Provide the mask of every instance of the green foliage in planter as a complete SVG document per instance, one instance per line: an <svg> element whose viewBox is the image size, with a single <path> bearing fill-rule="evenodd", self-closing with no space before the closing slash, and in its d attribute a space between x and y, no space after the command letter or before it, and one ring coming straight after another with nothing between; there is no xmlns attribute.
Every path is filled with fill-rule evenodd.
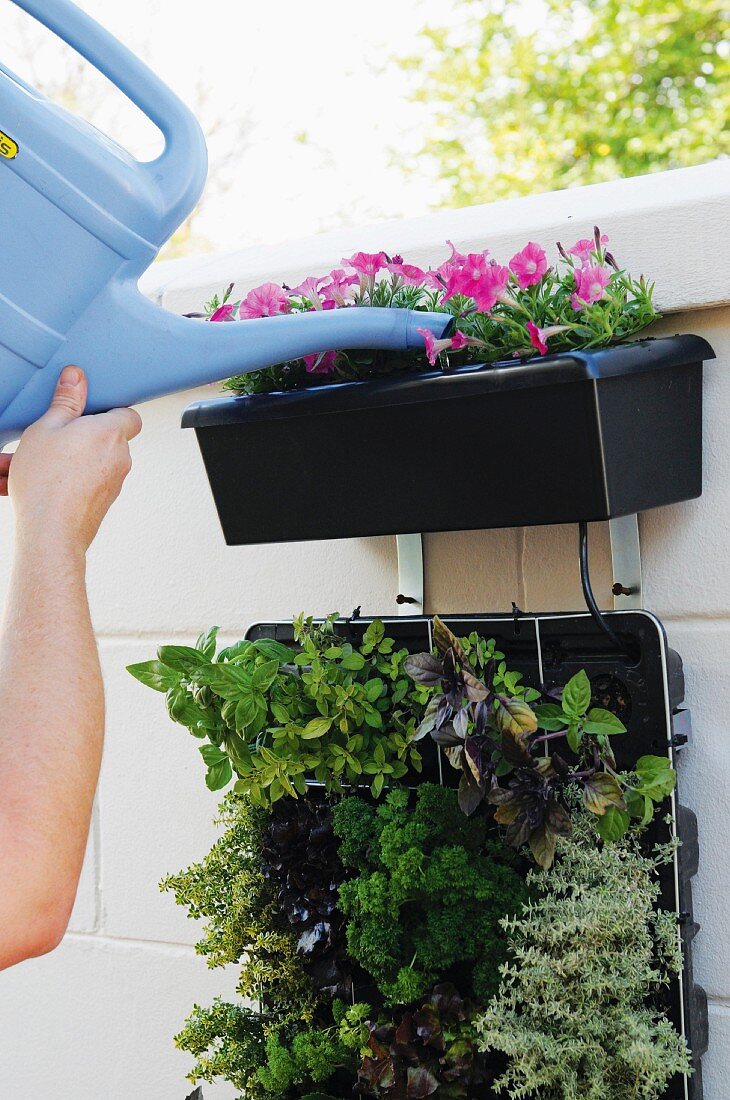
<svg viewBox="0 0 730 1100"><path fill-rule="evenodd" d="M578 816L573 836L559 841L559 858L549 873L530 872L527 883L540 895L515 916L502 921L509 942L510 960L503 968L501 988L477 1026L484 1049L501 1051L509 1056L508 1068L498 1082L511 1100L533 1097L543 1100L658 1100L672 1075L692 1072L685 1043L653 999L681 965L675 914L656 910L659 893L657 865L671 859L672 849L659 850L652 858L642 855L632 835L617 844L597 844L586 816Z"/></svg>
<svg viewBox="0 0 730 1100"><path fill-rule="evenodd" d="M234 773L239 777L235 789L262 807L287 795L295 798L304 794L308 780L323 783L327 791L341 793L344 785L368 782L375 797L405 775L409 766L419 770L421 761L414 740L419 715L418 696L404 670L407 650L397 651L378 620L370 625L359 649L337 637L332 630L333 615L321 626L301 616L294 622L300 652L270 640L242 641L215 656L215 629L200 637L195 647L162 646L157 660L128 667L131 674L148 686L166 693L169 715L207 743L199 748L207 767L206 782L212 791L228 785Z"/></svg>
<svg viewBox="0 0 730 1100"><path fill-rule="evenodd" d="M312 1019L316 998L296 952L296 938L288 922L283 917L275 896L275 886L266 880L262 872L260 853L268 815L243 798L230 794L221 805L219 821L225 828L224 833L200 863L162 881L161 889L172 891L178 904L186 906L191 917L206 920L205 934L196 945L196 951L207 958L210 968L241 962L241 973L238 990L243 998L265 1001L268 1011L282 1021Z"/></svg>
<svg viewBox="0 0 730 1100"><path fill-rule="evenodd" d="M197 1059L189 1079L212 1081L219 1076L231 1081L250 1100L258 1100L268 1094L258 1074L265 1061L266 1041L272 1029L312 1024L317 1008L317 997L296 951L297 938L276 900L276 885L264 878L261 854L269 814L246 799L230 793L222 803L219 820L225 832L201 862L164 880L161 888L172 891L178 904L188 907L189 916L206 921L204 934L195 950L206 957L210 967L240 964L239 994L246 1000L265 1004L265 1015L241 1005L217 1000L209 1007L196 1006L175 1043Z"/></svg>
<svg viewBox="0 0 730 1100"><path fill-rule="evenodd" d="M309 1087L329 1081L338 1069L349 1069L354 1076L356 1059L353 1053L341 1040L336 1028L323 1029L309 1029L296 1033L289 1043L283 1042L279 1034L271 1034L266 1041L266 1061L259 1071L258 1077L267 1092L273 1096L284 1096L294 1087L303 1085Z"/></svg>
<svg viewBox="0 0 730 1100"><path fill-rule="evenodd" d="M397 1010L392 1016L370 1026L358 1077L358 1087L365 1094L389 1100L414 1100L433 1095L444 1100L464 1100L468 1097L484 1095L484 1086L489 1076L485 1057L477 1048L470 1018L472 1009L449 982L437 986L409 1008Z"/></svg>
<svg viewBox="0 0 730 1100"><path fill-rule="evenodd" d="M471 815L485 800L496 807L495 820L506 827L506 842L517 849L528 843L535 861L546 869L552 865L558 837L570 835L572 824L565 791L577 785L581 788L584 807L595 815L597 832L606 840L618 840L628 829L631 815L646 823L653 817L656 804L672 791L676 777L667 757L643 756L632 773L618 773L610 738L627 730L620 720L607 709L592 706L591 683L582 669L565 686L559 701L531 705L540 694L519 684L519 675L509 672L493 645L473 635L461 641L436 615L432 624L436 652L411 655L405 662L406 671L427 693L427 706L416 736L431 735L460 774L459 801L464 812ZM558 751L546 756L545 744L562 740L574 759L571 764Z"/></svg>
<svg viewBox="0 0 730 1100"><path fill-rule="evenodd" d="M469 819L460 812L455 791L427 783L419 787L411 807L407 790L389 792L384 804L375 809L354 796L334 807L334 830L341 839L340 857L356 876L340 886L340 905L348 917L347 936L349 953L372 975L389 1003L408 1003L420 997L459 963L472 968L470 993L483 1003L496 988L499 962L505 958L500 918L516 910L525 895L523 879L510 864L502 846L486 838L487 821L482 815Z"/></svg>
<svg viewBox="0 0 730 1100"><path fill-rule="evenodd" d="M181 1031L175 1038L176 1045L194 1056L196 1060L193 1070L188 1074L189 1080L213 1082L218 1077L229 1081L249 1100L265 1100L266 1094L258 1079L258 1070L265 1058L266 1051L263 1021L259 1015L242 1005L234 1005L217 999L207 1008L196 1005Z"/></svg>

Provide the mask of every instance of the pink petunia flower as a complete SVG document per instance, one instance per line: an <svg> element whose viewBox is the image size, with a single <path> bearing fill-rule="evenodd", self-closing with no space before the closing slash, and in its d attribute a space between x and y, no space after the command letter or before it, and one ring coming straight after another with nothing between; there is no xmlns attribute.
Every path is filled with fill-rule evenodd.
<svg viewBox="0 0 730 1100"><path fill-rule="evenodd" d="M468 260L468 256L459 252L451 241L447 240L446 243L451 249L451 256L434 270L431 270L426 273L426 284L436 289L443 289L452 274L466 264ZM486 249L483 254L485 257L489 254Z"/></svg>
<svg viewBox="0 0 730 1100"><path fill-rule="evenodd" d="M377 253L372 254L361 252L356 252L351 258L343 258L341 262L350 266L361 276L368 278L374 277L378 272L386 267L389 261L385 252L382 251Z"/></svg>
<svg viewBox="0 0 730 1100"><path fill-rule="evenodd" d="M545 252L539 245L534 242L530 241L523 249L513 256L509 263L510 268L514 275L520 288L525 289L539 282L547 269L547 260Z"/></svg>
<svg viewBox="0 0 730 1100"><path fill-rule="evenodd" d="M209 319L212 322L217 322L234 321L234 305L229 303L225 303L215 310Z"/></svg>
<svg viewBox="0 0 730 1100"><path fill-rule="evenodd" d="M435 366L439 355L446 350L451 347L451 338L447 338L437 339L430 330L423 328L417 328L417 332L423 337L427 358L430 365Z"/></svg>
<svg viewBox="0 0 730 1100"><path fill-rule="evenodd" d="M584 264L590 262L592 254L596 249L596 241L592 237L578 240L571 248L568 249L568 253L577 257ZM601 245L607 244L609 237L604 233L600 238Z"/></svg>
<svg viewBox="0 0 730 1100"><path fill-rule="evenodd" d="M423 285L426 280L426 272L416 266L394 261L388 264L386 268L400 280L402 285L411 286L418 286Z"/></svg>
<svg viewBox="0 0 730 1100"><path fill-rule="evenodd" d="M431 366L435 366L438 358L445 350L457 351L472 344L481 344L482 342L474 339L457 330L453 337L436 338L430 330L419 327L416 331L423 337L427 358Z"/></svg>
<svg viewBox="0 0 730 1100"><path fill-rule="evenodd" d="M334 371L336 363L336 352L330 351L302 356L307 373L320 375L323 374L329 374Z"/></svg>
<svg viewBox="0 0 730 1100"><path fill-rule="evenodd" d="M487 273L488 267L488 261L485 253L468 254L463 264L452 263L450 270L445 279L445 289L444 300L448 299L457 294L475 298L478 286Z"/></svg>
<svg viewBox="0 0 730 1100"><path fill-rule="evenodd" d="M604 296L606 287L611 279L611 271L603 266L587 264L574 272L576 287L575 293L571 296L571 305L574 310L579 311L585 306L601 300Z"/></svg>
<svg viewBox="0 0 730 1100"><path fill-rule="evenodd" d="M489 312L494 306L505 294L509 281L510 273L508 268L491 261L477 287L474 296L477 308L481 312Z"/></svg>
<svg viewBox="0 0 730 1100"><path fill-rule="evenodd" d="M269 281L250 291L242 301L240 307L239 316L243 319L251 319L278 315L289 312L291 307L288 297L280 286Z"/></svg>
<svg viewBox="0 0 730 1100"><path fill-rule="evenodd" d="M352 287L359 284L359 277L355 274L347 275L343 269L334 269L329 274L329 280L320 289L324 308L343 307L349 304L354 296Z"/></svg>
<svg viewBox="0 0 730 1100"><path fill-rule="evenodd" d="M530 343L542 356L548 353L547 338L544 330L538 327L535 323L530 321L525 326L529 335Z"/></svg>
<svg viewBox="0 0 730 1100"><path fill-rule="evenodd" d="M314 309L322 309L322 301L319 290L321 283L325 280L310 276L296 287L291 289L289 293L295 296L302 297L310 301Z"/></svg>

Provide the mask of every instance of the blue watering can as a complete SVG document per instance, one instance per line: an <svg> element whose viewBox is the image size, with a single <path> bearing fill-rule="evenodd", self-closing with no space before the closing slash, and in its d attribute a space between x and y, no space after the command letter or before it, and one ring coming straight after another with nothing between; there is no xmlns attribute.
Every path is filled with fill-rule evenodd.
<svg viewBox="0 0 730 1100"><path fill-rule="evenodd" d="M165 137L164 152L154 161L141 163L93 127L62 109L0 65L0 445L15 437L47 408L59 371L70 362L83 367L89 378L88 412L104 411L325 350L365 348L402 350L423 346L418 326L441 336L450 322L448 315L369 307L317 311L227 324L209 324L175 315L151 303L137 290L138 279L198 201L207 175L207 153L203 133L191 112L141 61L69 0L12 0L85 57L151 119Z"/></svg>

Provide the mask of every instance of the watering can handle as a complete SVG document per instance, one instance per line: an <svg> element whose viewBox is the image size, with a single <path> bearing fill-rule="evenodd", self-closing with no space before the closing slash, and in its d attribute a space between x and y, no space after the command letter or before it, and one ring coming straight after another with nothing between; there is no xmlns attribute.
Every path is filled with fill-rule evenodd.
<svg viewBox="0 0 730 1100"><path fill-rule="evenodd" d="M67 43L111 81L159 128L165 139L165 148L158 158L150 162L140 163L140 167L151 175L161 195L170 235L188 215L200 196L207 173L207 153L203 133L194 115L172 91L138 58L125 46L70 0L12 0L17 5Z"/></svg>

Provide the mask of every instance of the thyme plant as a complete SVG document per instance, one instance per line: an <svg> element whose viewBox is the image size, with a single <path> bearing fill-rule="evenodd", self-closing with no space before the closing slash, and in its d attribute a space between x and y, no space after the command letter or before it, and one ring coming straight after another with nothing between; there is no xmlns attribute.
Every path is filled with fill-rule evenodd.
<svg viewBox="0 0 730 1100"><path fill-rule="evenodd" d="M559 857L549 873L530 872L527 882L536 896L518 915L503 919L510 959L503 967L500 989L476 1025L482 1048L506 1053L509 1065L496 1084L512 1100L658 1100L673 1074L692 1072L687 1046L661 1008L661 992L682 966L675 914L657 909L659 890L656 869L673 855L669 847L643 856L633 834L614 844L597 844L585 815L577 815L572 836L558 841Z"/></svg>

